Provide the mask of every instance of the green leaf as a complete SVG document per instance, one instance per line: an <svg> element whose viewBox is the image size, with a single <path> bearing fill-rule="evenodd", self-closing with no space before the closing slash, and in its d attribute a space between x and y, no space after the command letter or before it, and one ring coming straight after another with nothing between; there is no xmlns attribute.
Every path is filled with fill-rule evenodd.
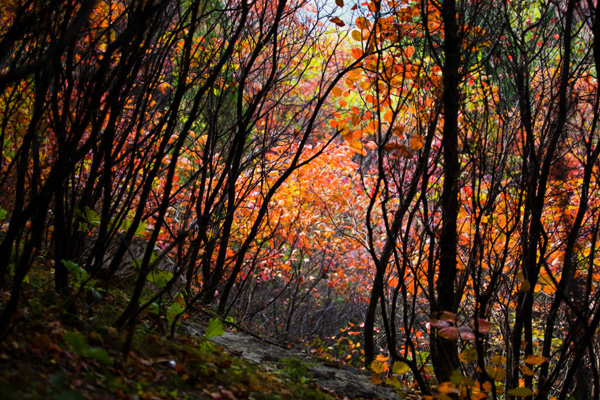
<svg viewBox="0 0 600 400"><path fill-rule="evenodd" d="M86 356L99 362L106 365L111 365L113 361L106 350L103 348L98 347L94 347L92 348L88 348L85 355Z"/></svg>
<svg viewBox="0 0 600 400"><path fill-rule="evenodd" d="M63 391L59 393L54 394L54 400L84 400L87 398L84 396L79 392L74 390L66 390L68 391Z"/></svg>
<svg viewBox="0 0 600 400"><path fill-rule="evenodd" d="M211 318L208 325L205 336L206 340L212 337L222 336L224 334L224 330L221 321L217 318Z"/></svg>
<svg viewBox="0 0 600 400"><path fill-rule="evenodd" d="M82 357L87 357L108 365L112 364L112 360L105 349L96 347L90 347L87 342L86 338L79 332L73 332L67 331L63 336L64 341L72 347L76 354Z"/></svg>
<svg viewBox="0 0 600 400"><path fill-rule="evenodd" d="M85 269L81 267L76 263L70 260L61 260L61 262L72 275L74 279L77 283L82 283L88 281L91 277L89 273Z"/></svg>
<svg viewBox="0 0 600 400"><path fill-rule="evenodd" d="M177 316L185 311L185 304L181 304L180 302L173 302L169 308L167 312L167 316L169 323L173 322Z"/></svg>
<svg viewBox="0 0 600 400"><path fill-rule="evenodd" d="M81 333L77 332L73 332L67 331L63 336L64 341L72 347L76 354L81 355L79 356L84 356L88 348L89 347L85 338Z"/></svg>
<svg viewBox="0 0 600 400"><path fill-rule="evenodd" d="M395 388L401 390L405 388L405 384L401 381L397 379L398 378L391 376L393 377L387 377L385 381L386 384Z"/></svg>
<svg viewBox="0 0 600 400"><path fill-rule="evenodd" d="M139 226L138 227L135 232L135 236L142 237L144 237L143 236L147 229L147 224L140 222Z"/></svg>
<svg viewBox="0 0 600 400"><path fill-rule="evenodd" d="M154 284L159 288L161 288L165 286L167 282L173 278L173 274L171 272L162 270L154 270L149 273L147 278L149 282L153 283Z"/></svg>

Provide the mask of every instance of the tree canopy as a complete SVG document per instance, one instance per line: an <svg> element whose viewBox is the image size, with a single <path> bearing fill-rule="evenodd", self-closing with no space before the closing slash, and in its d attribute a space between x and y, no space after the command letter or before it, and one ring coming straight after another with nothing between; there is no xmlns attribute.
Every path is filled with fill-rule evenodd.
<svg viewBox="0 0 600 400"><path fill-rule="evenodd" d="M0 4L0 286L0 341L6 338L20 309L29 305L22 289L35 277L49 284L71 314L107 300L118 285L128 285L128 301L113 324L128 335L123 351L126 357L139 323L151 317L160 319L174 331L191 307L206 307L244 327L286 343L303 340L318 355L371 370L374 382L418 390L426 399L600 398L600 351L596 333L600 323L598 234L599 226L600 21L595 0L373 0L362 3L297 0L83 0L9 0Z"/></svg>

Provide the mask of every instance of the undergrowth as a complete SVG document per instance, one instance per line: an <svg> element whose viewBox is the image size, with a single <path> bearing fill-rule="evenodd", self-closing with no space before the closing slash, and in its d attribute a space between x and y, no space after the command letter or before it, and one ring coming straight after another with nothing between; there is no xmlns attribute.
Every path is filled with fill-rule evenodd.
<svg viewBox="0 0 600 400"><path fill-rule="evenodd" d="M230 354L204 337L190 336L179 330L173 337L165 329L166 321L157 320L156 313L150 312L141 315L130 352L124 358L122 352L127 332L114 328L113 324L128 300L127 287L113 288L98 298L82 300L82 296L63 299L56 295L46 276L33 273L23 291L21 306L15 315L11 331L0 341L0 398L8 400L46 399L59 400L104 399L196 399L219 400L251 399L264 400L287 399L305 399L326 400L332 397L305 383L307 374L302 368L289 363L281 374L271 373ZM0 307L7 301L9 293L0 291ZM196 322L208 325L206 318L191 316Z"/></svg>

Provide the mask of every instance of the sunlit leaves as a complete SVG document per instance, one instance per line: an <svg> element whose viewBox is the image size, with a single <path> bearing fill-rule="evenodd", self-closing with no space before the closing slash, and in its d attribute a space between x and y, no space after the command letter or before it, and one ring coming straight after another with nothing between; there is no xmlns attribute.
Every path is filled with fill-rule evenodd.
<svg viewBox="0 0 600 400"><path fill-rule="evenodd" d="M358 48L353 48L351 52L352 57L356 60L358 60L363 56L363 52L362 50Z"/></svg>
<svg viewBox="0 0 600 400"><path fill-rule="evenodd" d="M418 150L422 149L423 145L423 140L424 140L423 136L419 135L420 134L416 134L412 136L410 140L410 145L413 150Z"/></svg>

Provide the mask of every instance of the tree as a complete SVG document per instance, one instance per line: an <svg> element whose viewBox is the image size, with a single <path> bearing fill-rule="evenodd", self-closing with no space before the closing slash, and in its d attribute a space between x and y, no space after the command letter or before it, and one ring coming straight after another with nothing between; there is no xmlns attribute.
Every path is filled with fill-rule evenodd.
<svg viewBox="0 0 600 400"><path fill-rule="evenodd" d="M64 297L75 297L93 283L108 291L110 279L128 263L138 271L130 301L115 325L128 328L132 335L138 314L169 290L181 274L186 275L188 305L200 299L211 303L218 292L223 312L264 221L270 200L292 172L318 156L336 136L335 130L318 134L327 139L309 159L301 155L325 121L328 94L350 66L333 64L341 36L329 33L303 2L218 2L199 0L180 3L164 0L145 2L132 1L40 4L29 2L6 5L6 23L2 33L4 56L2 61L3 125L2 190L16 195L2 202L5 232L0 247L6 256L0 263L0 284L12 283L12 294L0 317L0 329L6 332L19 297L21 286L38 255L54 259L43 266L55 269L55 289ZM149 277L154 282L156 266L165 258L174 258L175 266L153 298L141 305L142 292ZM141 239L144 250L139 259L127 259L132 245ZM90 279L76 287L72 277L82 269ZM256 212L247 214L243 208L255 192ZM283 158L270 159L267 154L278 145ZM241 217L249 228L241 239L238 223ZM279 176L265 187L268 174ZM316 47L327 39L326 47Z"/></svg>
<svg viewBox="0 0 600 400"><path fill-rule="evenodd" d="M506 390L512 396L529 396L536 387L539 399L551 392L564 398L573 390L571 383L579 364L569 357L583 357L585 346L578 341L577 350L569 350L579 332L594 332L595 304L586 294L582 280L577 280L575 265L590 265L593 243L584 257L576 255L584 236L595 244L595 222L586 217L596 155L595 135L577 114L594 121L597 112L592 104L597 86L591 83L593 25L592 5L516 2L505 3L502 10L487 2L416 2L404 4L371 2L367 5L370 13L357 22L356 38L372 53L363 65L362 97L377 117L372 138L379 145L373 155L379 166L364 171L379 176L372 192L372 210L378 203L382 209L385 243L369 242L376 272L365 325L367 365L375 356L373 330L378 302L387 340L386 347L393 359L407 363L423 391L429 390L423 376L429 365L418 358L420 302L428 303L431 362L439 383L450 382L443 388L465 396L496 396ZM490 337L490 319L498 322L508 360L506 368L489 354L495 347ZM559 350L551 345L561 304L577 316L561 334ZM406 132L407 122L413 118L426 130ZM403 328L400 353L395 318L401 318ZM431 101L420 101L430 86L438 88ZM433 83L431 76L431 64L436 67L442 81ZM552 319L540 313L545 304L552 304ZM557 379L563 372L570 378L566 385L559 388ZM366 224L375 233L376 220L367 214ZM544 332L544 347L535 345L540 332ZM393 151L403 162L389 162ZM553 351L563 351L559 361L552 358ZM412 83L400 92L398 82ZM591 91L579 96L581 84ZM394 90L396 103L391 103L388 93ZM539 365L539 375L526 365ZM406 170L406 162L414 163L413 170ZM591 283L590 267L584 267ZM409 114L402 113L404 103Z"/></svg>

